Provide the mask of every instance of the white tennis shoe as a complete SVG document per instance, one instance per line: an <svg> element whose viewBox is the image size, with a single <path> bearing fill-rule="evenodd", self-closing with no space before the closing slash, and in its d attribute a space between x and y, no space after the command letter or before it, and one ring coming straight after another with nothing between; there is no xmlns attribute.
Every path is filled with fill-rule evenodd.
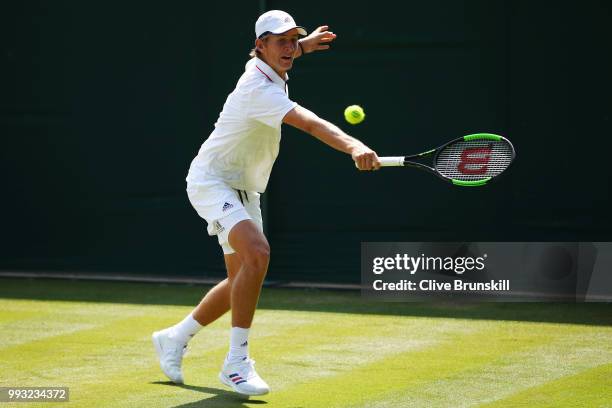
<svg viewBox="0 0 612 408"><path fill-rule="evenodd" d="M170 337L170 328L155 332L152 334L152 340L156 350L159 360L160 366L165 375L174 383L180 384L184 383L182 371L182 360L187 348L186 344L175 340Z"/></svg>
<svg viewBox="0 0 612 408"><path fill-rule="evenodd" d="M219 377L222 383L230 387L236 392L241 394L250 396L267 394L270 390L267 384L257 373L254 368L255 361L246 357L245 359L237 363L231 363L225 362L222 370L219 374Z"/></svg>

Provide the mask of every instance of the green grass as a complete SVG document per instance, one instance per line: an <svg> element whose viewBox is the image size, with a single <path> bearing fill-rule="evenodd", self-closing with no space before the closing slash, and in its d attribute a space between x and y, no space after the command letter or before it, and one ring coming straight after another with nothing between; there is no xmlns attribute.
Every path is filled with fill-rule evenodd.
<svg viewBox="0 0 612 408"><path fill-rule="evenodd" d="M359 293L265 288L251 335L251 355L258 361L257 368L273 389L268 396L246 399L235 395L217 381L217 372L227 349L229 322L228 315L206 328L189 344L191 349L184 363L186 386L170 385L159 369L150 340L151 331L171 325L184 317L207 289L199 286L47 280L0 279L0 386L70 386L70 407L199 407L527 407L612 407L612 305L603 304L524 304L378 303L361 300ZM6 404L2 406L36 406L36 404Z"/></svg>

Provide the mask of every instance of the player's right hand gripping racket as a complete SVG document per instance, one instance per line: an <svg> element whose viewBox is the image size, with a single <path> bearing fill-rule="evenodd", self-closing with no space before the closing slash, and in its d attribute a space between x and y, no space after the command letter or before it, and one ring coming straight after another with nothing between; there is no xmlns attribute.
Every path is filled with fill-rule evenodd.
<svg viewBox="0 0 612 408"><path fill-rule="evenodd" d="M402 166L414 167L428 171L446 181L458 186L481 186L486 184L503 173L512 163L516 155L514 148L509 140L501 136L489 133L477 133L453 140L437 148L415 155L395 157L379 157L381 167ZM413 160L426 158L433 155L433 167Z"/></svg>

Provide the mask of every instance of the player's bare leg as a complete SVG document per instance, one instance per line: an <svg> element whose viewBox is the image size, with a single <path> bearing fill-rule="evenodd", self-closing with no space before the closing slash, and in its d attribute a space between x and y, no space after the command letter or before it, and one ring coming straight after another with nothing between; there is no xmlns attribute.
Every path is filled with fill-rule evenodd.
<svg viewBox="0 0 612 408"><path fill-rule="evenodd" d="M205 326L213 322L230 310L231 306L231 290L232 284L242 265L240 256L236 253L224 255L228 277L209 290L198 305L192 312L193 317L200 325Z"/></svg>
<svg viewBox="0 0 612 408"><path fill-rule="evenodd" d="M233 227L229 234L229 243L240 257L241 261L241 268L234 280L231 289L232 327L250 328L259 297L262 284L267 272L270 256L270 248L267 240L263 234L251 220L244 220Z"/></svg>
<svg viewBox="0 0 612 408"><path fill-rule="evenodd" d="M248 336L264 279L268 268L270 253L269 245L264 235L252 221L246 220L235 225L229 233L229 243L240 257L241 265L239 272L233 280L231 287L232 326L230 340L230 349L219 377L222 382L231 387L238 393L249 395L261 395L269 392L269 387L259 376L254 369L254 361L248 357Z"/></svg>

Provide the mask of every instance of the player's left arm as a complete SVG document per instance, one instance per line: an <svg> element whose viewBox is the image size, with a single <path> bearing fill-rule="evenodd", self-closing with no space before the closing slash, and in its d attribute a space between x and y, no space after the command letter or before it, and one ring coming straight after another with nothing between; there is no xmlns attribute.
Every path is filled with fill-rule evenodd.
<svg viewBox="0 0 612 408"><path fill-rule="evenodd" d="M359 170L376 170L380 168L380 163L376 152L357 139L345 133L335 125L319 117L309 110L298 105L285 115L283 122L310 134L335 149L351 155Z"/></svg>
<svg viewBox="0 0 612 408"><path fill-rule="evenodd" d="M330 31L328 26L324 25L319 27L313 31L310 35L299 40L300 46L297 47L295 56L293 57L296 58L302 56L302 51L307 54L317 51L329 49L330 47L330 43L336 38L336 34Z"/></svg>

